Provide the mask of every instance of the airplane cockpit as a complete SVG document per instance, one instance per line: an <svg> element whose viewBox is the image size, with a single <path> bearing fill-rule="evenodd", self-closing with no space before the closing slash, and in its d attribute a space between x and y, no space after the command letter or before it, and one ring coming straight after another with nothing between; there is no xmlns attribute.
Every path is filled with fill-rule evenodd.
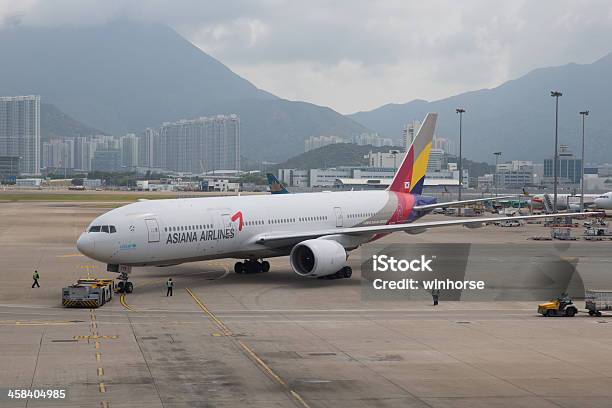
<svg viewBox="0 0 612 408"><path fill-rule="evenodd" d="M98 225L94 225L89 228L87 232L90 233L98 232L107 233L116 233L117 231L115 226L113 225L101 225L103 226Z"/></svg>

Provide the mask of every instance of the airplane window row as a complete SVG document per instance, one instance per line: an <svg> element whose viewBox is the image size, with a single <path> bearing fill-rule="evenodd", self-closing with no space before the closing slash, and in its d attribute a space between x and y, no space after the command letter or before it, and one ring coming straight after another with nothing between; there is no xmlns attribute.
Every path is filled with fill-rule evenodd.
<svg viewBox="0 0 612 408"><path fill-rule="evenodd" d="M321 221L325 221L328 220L328 217L326 216L315 216L311 217L303 217L299 218L299 221L302 222Z"/></svg>
<svg viewBox="0 0 612 408"><path fill-rule="evenodd" d="M243 225L247 226L263 225L267 222L269 224L282 224L300 222L327 221L329 217L325 216L313 216L311 217L288 218L276 219L271 219L264 221L263 220L245 221Z"/></svg>
<svg viewBox="0 0 612 408"><path fill-rule="evenodd" d="M348 218L362 218L374 216L374 213L356 213L352 214L348 214Z"/></svg>
<svg viewBox="0 0 612 408"><path fill-rule="evenodd" d="M196 225L178 226L164 227L164 232L172 232L189 231L193 231L205 229L209 229L213 228L213 224L198 224Z"/></svg>
<svg viewBox="0 0 612 408"><path fill-rule="evenodd" d="M116 231L116 227L112 225L108 226L109 225L105 225L101 226L94 226L90 227L89 232L98 232L111 233L115 233Z"/></svg>

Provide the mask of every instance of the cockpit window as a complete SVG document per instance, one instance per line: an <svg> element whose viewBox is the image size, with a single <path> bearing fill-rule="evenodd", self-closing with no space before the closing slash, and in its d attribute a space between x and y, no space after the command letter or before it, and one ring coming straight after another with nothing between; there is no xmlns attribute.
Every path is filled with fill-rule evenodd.
<svg viewBox="0 0 612 408"><path fill-rule="evenodd" d="M105 225L101 227L101 232L109 233L109 227L106 225Z"/></svg>
<svg viewBox="0 0 612 408"><path fill-rule="evenodd" d="M91 228L90 226L89 232L100 232L101 227L99 226L92 226Z"/></svg>
<svg viewBox="0 0 612 408"><path fill-rule="evenodd" d="M110 225L112 226L109 226L110 230L110 233L116 233L116 229L114 225Z"/></svg>

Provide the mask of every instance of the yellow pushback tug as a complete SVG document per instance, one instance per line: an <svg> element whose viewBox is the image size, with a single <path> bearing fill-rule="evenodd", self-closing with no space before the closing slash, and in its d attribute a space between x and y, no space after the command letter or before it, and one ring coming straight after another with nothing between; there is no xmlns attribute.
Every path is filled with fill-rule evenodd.
<svg viewBox="0 0 612 408"><path fill-rule="evenodd" d="M538 305L538 313L546 317L560 316L567 317L572 317L576 315L578 311L576 307L573 303L571 299L564 293L559 297L548 302L544 303Z"/></svg>
<svg viewBox="0 0 612 408"><path fill-rule="evenodd" d="M115 288L114 279L83 278L78 280L76 284L62 288L62 305L66 307L79 307L96 308L103 305L112 298Z"/></svg>

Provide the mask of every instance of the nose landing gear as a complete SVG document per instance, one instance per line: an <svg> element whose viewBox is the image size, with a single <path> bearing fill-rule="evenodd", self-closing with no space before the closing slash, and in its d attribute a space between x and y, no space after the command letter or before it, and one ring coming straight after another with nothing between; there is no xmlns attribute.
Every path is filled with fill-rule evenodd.
<svg viewBox="0 0 612 408"><path fill-rule="evenodd" d="M128 293L128 294L133 292L133 283L126 280L127 281L119 281L117 285L118 291L118 293Z"/></svg>
<svg viewBox="0 0 612 408"><path fill-rule="evenodd" d="M119 273L119 275L116 279L118 280L117 285L117 293L133 293L133 283L128 281L131 270L131 266L126 265L108 264L107 267L107 271L112 272Z"/></svg>
<svg viewBox="0 0 612 408"><path fill-rule="evenodd" d="M253 259L249 259L242 262L235 262L234 269L235 273L242 274L247 274L267 272L270 270L270 265L268 261L261 260L261 262Z"/></svg>

